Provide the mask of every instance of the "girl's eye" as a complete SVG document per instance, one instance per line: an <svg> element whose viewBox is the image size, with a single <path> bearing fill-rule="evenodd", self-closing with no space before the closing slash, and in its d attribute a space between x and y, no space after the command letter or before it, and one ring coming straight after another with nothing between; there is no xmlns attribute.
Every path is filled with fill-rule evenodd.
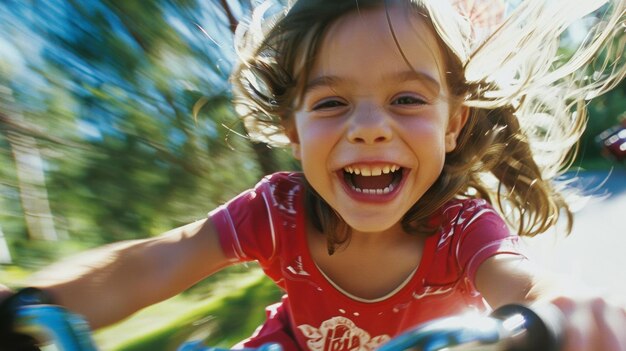
<svg viewBox="0 0 626 351"><path fill-rule="evenodd" d="M392 101L392 105L421 105L426 104L426 100L417 97L411 96L401 96Z"/></svg>
<svg viewBox="0 0 626 351"><path fill-rule="evenodd" d="M331 109L346 106L346 103L343 102L339 100L333 100L326 100L316 104L313 106L312 110L316 110Z"/></svg>

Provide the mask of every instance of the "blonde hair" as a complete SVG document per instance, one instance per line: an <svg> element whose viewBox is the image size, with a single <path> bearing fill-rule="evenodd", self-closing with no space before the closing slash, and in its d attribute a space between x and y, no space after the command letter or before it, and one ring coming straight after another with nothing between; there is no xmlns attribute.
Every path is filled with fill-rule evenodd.
<svg viewBox="0 0 626 351"><path fill-rule="evenodd" d="M626 74L624 56L626 16L624 1L562 0L523 1L495 30L484 38L478 38L473 23L445 1L428 0L300 0L290 7L272 12L269 4L259 7L250 21L237 29L236 40L240 61L232 76L235 106L251 138L277 145L288 143L284 127L291 120L326 29L335 20L347 12L387 5L387 1L398 1L413 7L431 27L439 42L448 86L453 99L470 108L469 120L459 136L458 147L447 155L443 171L435 183L404 217L403 226L407 232L424 231L426 219L454 196L481 196L496 204L513 227L522 235L533 235L543 232L556 223L561 212L565 212L571 225L571 214L558 184L552 181L569 166L586 123L586 101L614 87ZM307 205L315 225L328 236L329 252L349 237L349 230L338 215L310 188ZM591 13L599 16L589 28L589 35L567 59L559 50L559 39L570 24Z"/></svg>

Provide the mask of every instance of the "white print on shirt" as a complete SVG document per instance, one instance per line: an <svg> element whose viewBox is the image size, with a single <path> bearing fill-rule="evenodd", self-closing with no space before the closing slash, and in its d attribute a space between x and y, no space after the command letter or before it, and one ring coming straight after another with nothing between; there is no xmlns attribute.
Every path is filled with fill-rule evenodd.
<svg viewBox="0 0 626 351"><path fill-rule="evenodd" d="M294 215L296 214L295 203L295 198L300 190L300 186L296 184L290 189L286 197L279 196L283 194L277 194L277 186L274 184L270 184L270 191L272 196L273 204L276 207L280 210L284 211L289 214Z"/></svg>
<svg viewBox="0 0 626 351"><path fill-rule="evenodd" d="M496 213L495 211L491 209L485 208L486 209L482 209L478 212L463 226L463 230L467 230L465 229L472 223L485 214L490 213Z"/></svg>
<svg viewBox="0 0 626 351"><path fill-rule="evenodd" d="M294 262L294 265L288 265L287 270L296 275L311 276L308 272L304 270L302 260L302 256L298 256Z"/></svg>
<svg viewBox="0 0 626 351"><path fill-rule="evenodd" d="M435 288L431 286L426 286L419 292L415 292L413 293L413 297L418 300L429 296L433 296L438 295L445 294L453 290L453 287L443 287Z"/></svg>
<svg viewBox="0 0 626 351"><path fill-rule="evenodd" d="M443 233L437 245L437 249L441 249L444 245L446 245L448 240L451 238L454 233L454 231L452 227L451 227L446 230L448 231Z"/></svg>
<svg viewBox="0 0 626 351"><path fill-rule="evenodd" d="M298 326L300 330L307 339L307 345L309 350L314 351L368 351L376 349L382 344L391 339L388 335L382 335L371 338L367 332L359 328L348 318L337 316L323 322L319 329L306 324Z"/></svg>
<svg viewBox="0 0 626 351"><path fill-rule="evenodd" d="M442 248L443 246L447 244L447 243L454 233L454 228L452 225L448 225L444 227L446 231L442 234L439 241L437 245L438 250ZM443 212L444 214L452 209L456 207L462 206L461 204L457 204L447 207Z"/></svg>
<svg viewBox="0 0 626 351"><path fill-rule="evenodd" d="M493 210L486 208L480 210L479 212L475 213L476 210L479 206L484 204L484 200L476 204L472 203L466 208L460 212L455 220L455 225L462 225L462 230L466 230L467 226L468 226L476 220L483 215L487 213L496 213ZM454 233L454 226L450 225L445 228L446 230L442 235L437 245L437 249L441 249L450 240ZM463 204L457 204L449 207L444 210L444 214L445 213L454 208L459 207L463 207Z"/></svg>

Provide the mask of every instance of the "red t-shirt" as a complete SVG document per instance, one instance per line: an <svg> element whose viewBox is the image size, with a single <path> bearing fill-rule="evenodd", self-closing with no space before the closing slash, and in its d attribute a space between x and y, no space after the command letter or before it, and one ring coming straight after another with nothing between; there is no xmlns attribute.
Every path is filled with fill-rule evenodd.
<svg viewBox="0 0 626 351"><path fill-rule="evenodd" d="M269 341L279 342L287 349L332 350L370 350L416 324L439 317L461 313L469 309L486 312L490 309L472 283L477 269L486 258L502 253L521 255L517 236L511 235L503 220L484 199L455 199L442 206L431 219L440 223L441 229L427 238L419 266L403 284L386 296L371 301L352 296L331 282L316 265L309 252L305 231L304 190L304 179L301 173L278 173L266 177L253 189L247 191L210 213L218 232L223 250L234 262L257 260L263 269L286 293L282 303L268 309L268 320L244 346L256 346Z"/></svg>

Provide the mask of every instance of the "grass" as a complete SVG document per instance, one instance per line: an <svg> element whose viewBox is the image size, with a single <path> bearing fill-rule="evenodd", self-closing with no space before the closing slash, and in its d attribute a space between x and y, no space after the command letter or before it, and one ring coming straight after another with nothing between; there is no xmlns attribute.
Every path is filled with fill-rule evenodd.
<svg viewBox="0 0 626 351"><path fill-rule="evenodd" d="M28 276L32 274L30 270L14 265L4 265L0 267L0 283L8 286L11 288L18 288L17 283L25 280Z"/></svg>
<svg viewBox="0 0 626 351"><path fill-rule="evenodd" d="M130 318L113 326L97 331L95 339L101 350L124 351L164 351L175 350L183 341L203 339L207 345L223 347L229 347L250 335L265 318L264 310L266 306L279 300L282 292L256 267L247 273L238 273L220 280L212 290L211 296L200 297L196 294L183 294L141 311Z"/></svg>
<svg viewBox="0 0 626 351"><path fill-rule="evenodd" d="M179 295L155 305L151 306L116 324L99 330L94 333L94 338L99 350L106 351L163 351L176 350L181 343L190 340L204 340L207 345L222 347L228 347L249 336L265 319L265 307L280 300L282 293L254 262L227 268ZM0 282L12 288L19 288L27 278L32 274L31 270L14 265L7 265L0 268ZM52 346L48 350L57 350Z"/></svg>

